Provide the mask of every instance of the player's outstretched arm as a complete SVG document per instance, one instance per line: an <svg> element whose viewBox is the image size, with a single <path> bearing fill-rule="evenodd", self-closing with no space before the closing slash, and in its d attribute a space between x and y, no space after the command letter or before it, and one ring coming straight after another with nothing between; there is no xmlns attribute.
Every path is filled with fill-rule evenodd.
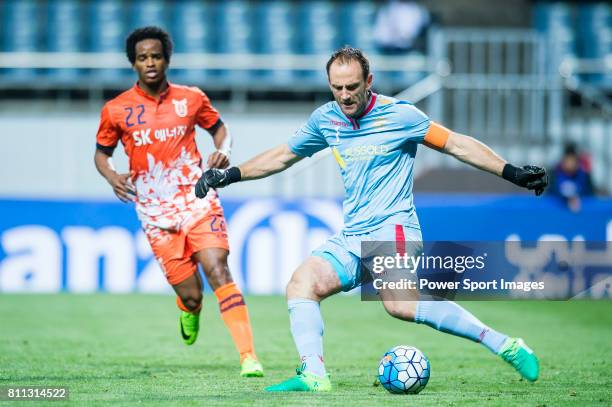
<svg viewBox="0 0 612 407"><path fill-rule="evenodd" d="M483 143L471 137L459 134L451 131L442 150L442 151L453 156L461 161L480 169L497 175L519 186L535 191L536 195L541 195L548 184L547 174L543 167L532 166L516 167L508 163L498 155L489 147Z"/></svg>
<svg viewBox="0 0 612 407"><path fill-rule="evenodd" d="M285 170L303 158L292 152L287 144L282 144L258 155L238 167L233 167L226 169L212 169L205 171L195 187L195 193L198 198L204 198L210 188L220 188L236 182L263 178Z"/></svg>

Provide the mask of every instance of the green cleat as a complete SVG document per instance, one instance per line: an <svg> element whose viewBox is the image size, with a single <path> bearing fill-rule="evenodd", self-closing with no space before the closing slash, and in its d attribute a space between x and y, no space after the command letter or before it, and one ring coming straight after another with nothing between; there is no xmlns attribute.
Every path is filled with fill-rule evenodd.
<svg viewBox="0 0 612 407"><path fill-rule="evenodd" d="M499 354L503 360L509 363L526 379L533 382L537 380L539 375L539 362L533 351L527 346L521 338L508 338L503 345L499 353Z"/></svg>
<svg viewBox="0 0 612 407"><path fill-rule="evenodd" d="M263 368L260 362L256 359L253 356L249 355L242 361L241 365L241 369L240 376L245 377L263 377L264 375Z"/></svg>
<svg viewBox="0 0 612 407"><path fill-rule="evenodd" d="M199 329L199 315L193 314L183 311L182 312L179 319L180 334L183 340L186 345L192 345L196 340L198 335Z"/></svg>
<svg viewBox="0 0 612 407"><path fill-rule="evenodd" d="M270 386L265 389L268 392L286 392L290 391L329 392L332 388L330 379L328 374L323 377L314 374L307 371L303 371L303 367L296 369L296 376L293 377L278 384Z"/></svg>

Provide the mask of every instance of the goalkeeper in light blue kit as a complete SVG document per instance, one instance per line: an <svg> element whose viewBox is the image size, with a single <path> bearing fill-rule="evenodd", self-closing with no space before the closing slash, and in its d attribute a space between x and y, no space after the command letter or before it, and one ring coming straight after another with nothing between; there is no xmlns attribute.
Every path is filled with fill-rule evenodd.
<svg viewBox="0 0 612 407"><path fill-rule="evenodd" d="M414 161L419 143L453 156L466 163L541 194L547 184L547 176L542 168L531 166L519 168L507 163L488 147L473 138L455 133L434 122L410 103L371 92L372 79L367 58L356 48L344 47L333 54L327 64L329 85L335 99L314 111L308 121L287 143L271 149L238 166L224 170L212 169L205 172L196 187L196 195L204 198L209 188L223 187L235 182L262 178L283 171L300 160L326 148L331 148L342 174L346 195L343 205L345 228L314 251L294 272L286 288L292 335L302 362L296 376L265 389L269 391L330 391L332 386L323 361L323 322L319 306L320 301L341 291L347 291L361 284L360 254L362 241L422 242L421 232L413 201L412 190ZM387 312L398 319L424 324L446 333L467 338L480 343L509 363L527 380L536 381L540 372L537 358L521 339L509 337L487 326L459 305L451 301L419 300L418 292L411 293L410 301L406 301L406 293L398 290L382 290L379 294Z"/></svg>

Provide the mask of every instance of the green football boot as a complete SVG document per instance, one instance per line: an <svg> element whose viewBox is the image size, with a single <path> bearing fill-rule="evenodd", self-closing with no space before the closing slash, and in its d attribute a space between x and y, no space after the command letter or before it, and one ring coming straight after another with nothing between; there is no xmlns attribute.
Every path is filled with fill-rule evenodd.
<svg viewBox="0 0 612 407"><path fill-rule="evenodd" d="M261 364L257 359L250 355L246 356L241 364L241 369L240 376L245 377L263 377L264 375L263 368Z"/></svg>
<svg viewBox="0 0 612 407"><path fill-rule="evenodd" d="M198 335L199 329L199 313L198 315L183 311L182 310L179 320L180 333L183 340L186 345L192 345L196 340Z"/></svg>
<svg viewBox="0 0 612 407"><path fill-rule="evenodd" d="M304 365L296 370L297 375L278 384L270 386L265 389L268 392L286 392L293 391L316 392L329 392L332 388L330 379L328 373L323 377L314 374L304 370Z"/></svg>
<svg viewBox="0 0 612 407"><path fill-rule="evenodd" d="M537 380L539 375L539 362L533 351L527 346L521 338L508 338L503 345L499 353L500 357L505 361L509 363L526 379L533 382Z"/></svg>

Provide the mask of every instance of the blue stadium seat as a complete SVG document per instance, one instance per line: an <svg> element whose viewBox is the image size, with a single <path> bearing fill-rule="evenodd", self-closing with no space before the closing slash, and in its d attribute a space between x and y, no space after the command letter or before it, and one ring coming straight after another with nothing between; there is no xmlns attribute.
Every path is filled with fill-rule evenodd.
<svg viewBox="0 0 612 407"><path fill-rule="evenodd" d="M537 3L534 12L534 24L537 30L545 35L546 47L549 53L547 57L548 62L547 67L549 73L556 74L560 64L565 57L576 55L576 40L573 25L573 19L572 10L570 6L564 3Z"/></svg>
<svg viewBox="0 0 612 407"><path fill-rule="evenodd" d="M212 26L211 9L210 5L197 0L182 1L173 5L172 22L172 30L174 43L176 52L183 53L204 53L211 52L212 46Z"/></svg>
<svg viewBox="0 0 612 407"><path fill-rule="evenodd" d="M83 37L82 32L83 20L81 3L73 0L56 0L49 3L47 13L48 18L46 31L47 49L50 52L77 52L82 51L83 44L82 41ZM77 81L80 73L79 69L50 69L48 79L63 83L71 83Z"/></svg>
<svg viewBox="0 0 612 407"><path fill-rule="evenodd" d="M233 53L249 53L253 49L250 40L252 32L251 25L252 10L248 1L240 0L228 0L218 4L218 25L219 33L218 49L220 52Z"/></svg>
<svg viewBox="0 0 612 407"><path fill-rule="evenodd" d="M556 3L540 2L535 4L534 13L534 25L539 32L547 33L555 30L560 27L571 28L573 24L572 19L572 12L571 7L567 4L559 2Z"/></svg>
<svg viewBox="0 0 612 407"><path fill-rule="evenodd" d="M35 52L41 50L39 39L41 25L33 23L23 23L40 21L40 10L36 1L30 0L6 0L4 4L0 27L2 38L2 42L0 46L4 52ZM2 76L13 81L23 81L24 83L36 77L38 70L34 69L3 69Z"/></svg>
<svg viewBox="0 0 612 407"><path fill-rule="evenodd" d="M581 56L587 58L595 58L601 56L599 46L599 42L598 38L600 35L605 37L605 31L610 29L611 25L612 14L610 6L601 2L600 4L591 4L581 5L578 10L577 19L577 27L579 51Z"/></svg>
<svg viewBox="0 0 612 407"><path fill-rule="evenodd" d="M305 54L328 55L343 44L337 28L339 24L339 18L335 3L317 0L318 1L310 1L301 3L298 19L301 41L300 51ZM303 75L305 79L316 84L322 85L326 83L326 76L323 66L320 70L304 72Z"/></svg>
<svg viewBox="0 0 612 407"><path fill-rule="evenodd" d="M217 4L216 20L218 24L216 30L217 40L217 51L221 53L237 54L241 54L254 52L254 45L251 40L252 38L252 13L250 2L242 0L228 0ZM230 70L219 72L219 77L234 85L238 85L245 84L250 78L250 72L247 70Z"/></svg>
<svg viewBox="0 0 612 407"><path fill-rule="evenodd" d="M180 53L190 53L195 54L212 52L212 38L214 34L213 29L212 8L210 5L197 0L181 1L173 5L172 24L172 31L175 48L175 52ZM170 77L189 85L202 85L207 78L210 77L210 71L201 69L180 70L172 69L170 72Z"/></svg>
<svg viewBox="0 0 612 407"><path fill-rule="evenodd" d="M586 57L601 59L612 56L612 29L608 27L603 27L593 34L592 41L593 46L590 51L592 53ZM608 90L612 90L612 73L609 71L605 73L589 75L588 80L592 83L602 87Z"/></svg>
<svg viewBox="0 0 612 407"><path fill-rule="evenodd" d="M579 31L584 31L588 30L593 31L597 31L603 28L610 28L612 25L612 8L609 4L603 3L592 3L579 5L577 16L577 27Z"/></svg>
<svg viewBox="0 0 612 407"><path fill-rule="evenodd" d="M375 53L376 49L374 37L374 28L377 10L376 5L370 1L361 0L357 1L344 3L341 8L341 13L342 19L346 21L342 33L341 43L350 45L361 49L370 55Z"/></svg>
<svg viewBox="0 0 612 407"><path fill-rule="evenodd" d="M339 21L339 16L334 3L324 1L316 0L301 3L299 15L300 32L302 42L301 51L306 54L329 54L340 45L342 40L337 29Z"/></svg>
<svg viewBox="0 0 612 407"><path fill-rule="evenodd" d="M127 31L128 33L134 29L146 26L159 26L167 30L169 28L166 19L167 12L165 3L161 0L134 0L130 2L130 17L128 22Z"/></svg>
<svg viewBox="0 0 612 407"><path fill-rule="evenodd" d="M593 4L583 4L578 7L577 18L577 23L578 47L580 57L590 59L601 59L612 53L612 8L609 4L603 3L595 3ZM612 74L592 74L582 75L582 79L590 83L612 89Z"/></svg>
<svg viewBox="0 0 612 407"><path fill-rule="evenodd" d="M294 54L296 50L295 47L295 17L291 6L288 1L283 1L267 2L263 1L258 4L255 10L253 22L255 29L255 51L262 54ZM256 72L256 76L261 78L270 83L281 84L289 84L294 78L293 71L289 70L265 70Z"/></svg>
<svg viewBox="0 0 612 407"><path fill-rule="evenodd" d="M40 10L36 1L30 0L5 0L4 5L2 24L2 47L3 51L14 52L30 52L39 51L39 45L40 25L36 24L26 24L23 22L28 22L39 21Z"/></svg>
<svg viewBox="0 0 612 407"><path fill-rule="evenodd" d="M125 36L124 11L120 2L116 0L95 0L90 4L89 17L89 51L94 52L125 52ZM96 79L104 83L111 83L119 81L123 79L127 81L127 77L130 73L129 64L126 59L126 69L108 69L94 70L92 74Z"/></svg>

